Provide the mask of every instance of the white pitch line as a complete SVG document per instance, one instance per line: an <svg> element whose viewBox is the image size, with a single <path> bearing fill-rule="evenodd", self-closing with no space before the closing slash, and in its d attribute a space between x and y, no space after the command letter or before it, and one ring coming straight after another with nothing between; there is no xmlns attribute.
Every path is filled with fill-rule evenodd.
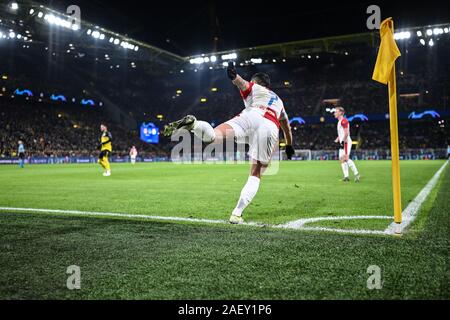
<svg viewBox="0 0 450 320"><path fill-rule="evenodd" d="M224 220L217 220L194 218L173 217L163 216L158 216L139 214L116 213L108 212L93 212L89 211L67 210L52 209L32 208L1 207L0 206L0 211L14 211L23 212L46 213L58 213L74 215L87 216L115 217L136 218L156 220L173 221L196 222L206 223L221 224L225 224L228 222ZM251 225L250 222L246 224Z"/></svg>
<svg viewBox="0 0 450 320"><path fill-rule="evenodd" d="M385 231L379 230L375 230L355 229L339 229L335 228L317 227L304 227L298 230L315 231L322 231L331 232L342 233L361 234L365 234L363 235L369 234L382 235L386 235Z"/></svg>
<svg viewBox="0 0 450 320"><path fill-rule="evenodd" d="M394 222L390 224L384 232L387 234L394 234L403 233L406 229L415 219L422 205L425 201L438 182L441 175L449 161L446 161L435 174L430 180L427 184L415 198L405 209L402 213L402 223L398 224Z"/></svg>
<svg viewBox="0 0 450 320"><path fill-rule="evenodd" d="M297 229L305 229L305 224L321 221L328 221L347 220L370 219L392 219L392 217L388 216L374 216L367 215L363 216L344 216L324 217L306 218L293 221L284 224L276 226L280 228ZM370 230L364 230L367 231L372 231Z"/></svg>
<svg viewBox="0 0 450 320"><path fill-rule="evenodd" d="M181 222L194 222L216 224L229 224L229 222L225 220L217 220L197 218L171 217L173 216L160 216L140 214L136 214L105 212L98 212L86 211L72 210L50 209L36 208L32 208L0 207L0 211L13 211L22 212L45 213L59 213L72 215L87 216L110 217L116 217L135 218L152 220L156 220ZM254 222L245 222L241 224L243 225L260 227L264 227L268 225Z"/></svg>

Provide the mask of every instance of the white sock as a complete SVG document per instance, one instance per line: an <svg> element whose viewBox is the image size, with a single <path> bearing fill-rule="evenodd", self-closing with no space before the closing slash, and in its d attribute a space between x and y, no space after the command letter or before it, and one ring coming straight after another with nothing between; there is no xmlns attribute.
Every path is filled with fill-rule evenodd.
<svg viewBox="0 0 450 320"><path fill-rule="evenodd" d="M348 168L349 166L355 176L357 176L359 174L355 164L350 158L347 162L348 164Z"/></svg>
<svg viewBox="0 0 450 320"><path fill-rule="evenodd" d="M344 163L341 163L342 170L345 178L347 178L349 175L348 164L346 162L342 162Z"/></svg>
<svg viewBox="0 0 450 320"><path fill-rule="evenodd" d="M233 211L232 214L237 216L241 216L244 209L247 207L254 197L259 189L260 179L254 176L250 176L247 181L241 192L239 200L236 207Z"/></svg>
<svg viewBox="0 0 450 320"><path fill-rule="evenodd" d="M208 122L202 121L196 121L194 125L193 130L194 134L204 142L209 143L215 140L215 133L213 128Z"/></svg>

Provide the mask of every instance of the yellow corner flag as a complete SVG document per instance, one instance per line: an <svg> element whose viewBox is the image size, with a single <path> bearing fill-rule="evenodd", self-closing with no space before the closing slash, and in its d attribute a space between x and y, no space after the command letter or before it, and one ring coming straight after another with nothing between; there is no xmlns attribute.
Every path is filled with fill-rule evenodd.
<svg viewBox="0 0 450 320"><path fill-rule="evenodd" d="M394 39L394 30L392 17L384 20L380 26L381 43L380 46L374 71L373 74L372 79L386 85L389 81L391 73L395 73L394 67L396 59L401 55L396 43Z"/></svg>
<svg viewBox="0 0 450 320"><path fill-rule="evenodd" d="M392 165L393 201L394 199L394 221L399 224L402 222L401 193L400 180L399 150L398 127L397 102L396 82L395 61L401 54L394 39L394 23L391 17L382 22L380 28L381 42L373 74L372 79L388 86L390 118L391 147Z"/></svg>

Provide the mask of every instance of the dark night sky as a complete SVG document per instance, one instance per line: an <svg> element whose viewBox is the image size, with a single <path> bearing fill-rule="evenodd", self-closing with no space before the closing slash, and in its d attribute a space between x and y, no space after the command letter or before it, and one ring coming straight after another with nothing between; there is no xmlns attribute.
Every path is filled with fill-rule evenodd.
<svg viewBox="0 0 450 320"><path fill-rule="evenodd" d="M38 0L38 2L60 10L72 3L81 6L82 18L91 22L137 39L182 55L189 55L215 51L213 37L218 36L217 50L223 50L289 41L362 32L366 32L366 8L371 4L378 4L381 8L382 18L394 16L397 28L450 22L450 11L443 2L392 1L336 1L332 2L320 1L304 4L300 1L273 1L269 2L245 1L234 2L209 0L191 1L150 1L126 0L122 1L92 0Z"/></svg>

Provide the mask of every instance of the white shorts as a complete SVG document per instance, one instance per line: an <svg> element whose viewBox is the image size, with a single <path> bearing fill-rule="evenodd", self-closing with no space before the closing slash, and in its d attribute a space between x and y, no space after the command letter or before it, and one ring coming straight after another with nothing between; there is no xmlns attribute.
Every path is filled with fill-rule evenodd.
<svg viewBox="0 0 450 320"><path fill-rule="evenodd" d="M234 129L235 138L237 143L245 143L249 144L249 150L248 154L251 158L264 164L269 164L274 151L278 145L279 129L275 123L263 117L258 111L245 109L241 114L225 123L229 125Z"/></svg>
<svg viewBox="0 0 450 320"><path fill-rule="evenodd" d="M130 156L130 158L133 162L134 161L136 160L136 156Z"/></svg>
<svg viewBox="0 0 450 320"><path fill-rule="evenodd" d="M350 156L352 145L352 141L350 140L346 143L344 143L344 149L339 149L339 159L340 159L345 155L346 155Z"/></svg>

